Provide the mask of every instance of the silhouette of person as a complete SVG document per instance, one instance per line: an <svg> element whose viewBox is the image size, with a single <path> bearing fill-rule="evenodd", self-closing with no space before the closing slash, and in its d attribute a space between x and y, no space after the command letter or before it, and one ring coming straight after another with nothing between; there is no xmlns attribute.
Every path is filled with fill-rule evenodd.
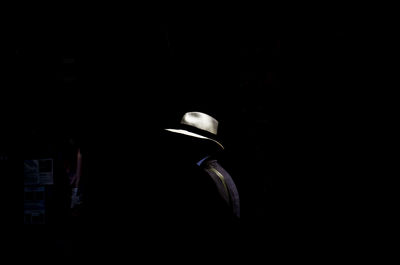
<svg viewBox="0 0 400 265"><path fill-rule="evenodd" d="M180 123L170 128L165 129L163 133L163 156L159 159L163 160L163 170L166 170L168 177L164 179L164 185L161 189L165 190L167 194L163 194L164 200L172 199L166 209L167 213L176 217L189 223L198 222L203 226L208 224L213 225L217 220L227 224L238 222L240 218L240 205L239 194L236 185L229 173L220 165L216 159L216 155L225 149L224 148L217 136L218 128L218 121L210 115L200 112L188 112L183 115Z"/></svg>

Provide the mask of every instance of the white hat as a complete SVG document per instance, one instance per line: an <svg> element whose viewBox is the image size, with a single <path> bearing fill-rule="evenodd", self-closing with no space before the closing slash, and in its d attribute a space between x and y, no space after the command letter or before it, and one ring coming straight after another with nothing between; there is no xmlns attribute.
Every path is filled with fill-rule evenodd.
<svg viewBox="0 0 400 265"><path fill-rule="evenodd" d="M224 149L223 145L218 141L217 142L218 121L209 115L201 112L186 112L180 122L179 128L175 129L164 129L171 132L189 136L202 139L209 140L215 142L220 148Z"/></svg>

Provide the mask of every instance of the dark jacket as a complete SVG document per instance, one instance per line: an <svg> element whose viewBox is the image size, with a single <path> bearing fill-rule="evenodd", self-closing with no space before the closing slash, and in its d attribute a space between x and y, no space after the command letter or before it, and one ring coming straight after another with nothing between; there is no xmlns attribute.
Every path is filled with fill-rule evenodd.
<svg viewBox="0 0 400 265"><path fill-rule="evenodd" d="M201 166L197 165L198 161L206 155L207 150L199 148L198 139L190 137L178 135L167 134L162 138L164 142L160 146L161 150L157 159L157 176L154 180L153 186L157 189L157 196L161 200L157 200L156 207L162 215L160 217L175 224L188 225L194 225L202 227L210 226L213 227L217 223L224 223L227 225L238 222L240 214L239 197L236 187L230 175L220 166L216 160L211 158L204 161ZM225 185L221 180L218 175L222 174L225 181Z"/></svg>

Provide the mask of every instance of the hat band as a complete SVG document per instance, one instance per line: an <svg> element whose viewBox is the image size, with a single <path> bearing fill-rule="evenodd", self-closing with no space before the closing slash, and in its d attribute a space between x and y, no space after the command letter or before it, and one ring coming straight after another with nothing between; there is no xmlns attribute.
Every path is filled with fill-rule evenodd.
<svg viewBox="0 0 400 265"><path fill-rule="evenodd" d="M204 130L200 129L197 128L189 125L183 124L179 124L178 129L182 129L193 133L198 134L205 137L212 139L219 142L219 141L218 137L214 134Z"/></svg>

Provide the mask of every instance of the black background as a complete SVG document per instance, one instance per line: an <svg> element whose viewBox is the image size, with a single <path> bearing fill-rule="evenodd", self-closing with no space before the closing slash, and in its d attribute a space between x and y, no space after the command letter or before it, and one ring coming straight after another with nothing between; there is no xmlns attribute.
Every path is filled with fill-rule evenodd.
<svg viewBox="0 0 400 265"><path fill-rule="evenodd" d="M365 136L359 126L366 119L374 121L374 113L364 105L373 88L368 77L368 64L376 57L364 55L375 48L379 36L375 27L359 30L354 27L325 27L311 31L301 31L281 37L281 23L274 19L253 21L209 20L136 19L115 15L85 20L39 25L25 25L16 49L17 71L17 83L24 92L24 108L28 118L24 118L23 158L56 154L65 139L73 137L80 143L87 160L88 187L97 190L107 187L120 199L126 199L131 187L137 183L134 179L106 174L114 171L121 175L131 174L129 166L136 157L151 159L152 139L157 136L157 131L178 121L185 111L201 111L211 114L220 121L220 134L226 147L224 165L236 180L241 197L243 228L250 236L242 240L264 240L261 246L285 244L299 244L310 239L314 248L320 242L342 241L349 231L358 230L363 224L357 216L365 209L363 201L354 190L365 184L366 178L361 181L355 165L362 159L357 154L363 146L360 142ZM63 213L57 213L51 225L58 236L52 237L62 241L67 237L63 229L71 225L63 219ZM285 55L281 58L281 38L285 40ZM130 206L126 203L115 208L120 210Z"/></svg>

